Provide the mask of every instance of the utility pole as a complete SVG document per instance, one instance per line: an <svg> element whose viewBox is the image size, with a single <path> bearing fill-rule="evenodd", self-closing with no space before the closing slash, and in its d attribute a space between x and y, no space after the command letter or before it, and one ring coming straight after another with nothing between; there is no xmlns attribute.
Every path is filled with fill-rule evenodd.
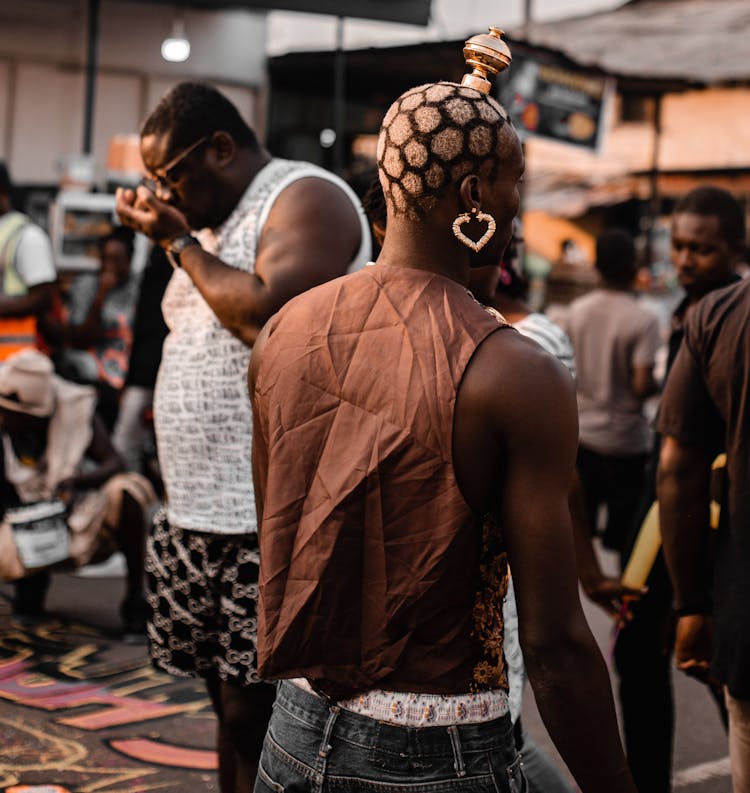
<svg viewBox="0 0 750 793"><path fill-rule="evenodd" d="M346 120L346 91L345 82L346 56L344 48L344 16L339 16L337 20L336 37L336 48L334 58L334 85L333 108L333 127L335 134L333 149L333 171L339 175L343 175L344 167L344 151Z"/></svg>
<svg viewBox="0 0 750 793"><path fill-rule="evenodd" d="M85 88L85 110L82 149L82 153L91 155L92 149L96 79L98 67L99 34L100 14L100 0L89 0L88 5L87 34L87 58Z"/></svg>
<svg viewBox="0 0 750 793"><path fill-rule="evenodd" d="M524 0L523 7L523 36L525 40L528 37L531 20L532 8L532 0ZM517 218L522 225L526 200L524 184L521 183L519 193L520 200ZM526 246L521 247L520 263L521 270L526 273ZM527 152L525 140L522 139L521 144L523 157L525 162ZM522 231L522 236L526 233Z"/></svg>
<svg viewBox="0 0 750 793"><path fill-rule="evenodd" d="M529 30L528 29L531 22L532 14L532 0L524 0L523 13L523 30L524 36L528 35Z"/></svg>
<svg viewBox="0 0 750 793"><path fill-rule="evenodd" d="M647 264L649 268L653 262L655 254L655 247L656 229L661 207L659 187L660 155L662 132L662 93L657 93L654 97L653 146L651 166L649 176L650 191L648 210L648 230L646 238L646 248Z"/></svg>

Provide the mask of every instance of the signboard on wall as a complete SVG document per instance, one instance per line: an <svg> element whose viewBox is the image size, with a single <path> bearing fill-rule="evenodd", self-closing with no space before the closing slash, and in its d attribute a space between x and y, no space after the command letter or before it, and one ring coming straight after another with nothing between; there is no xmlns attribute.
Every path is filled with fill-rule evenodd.
<svg viewBox="0 0 750 793"><path fill-rule="evenodd" d="M596 150L600 148L605 130L608 108L614 92L614 80L567 64L552 56L520 53L514 48L512 65L503 75L499 84L499 99L510 115L521 138L531 135Z"/></svg>

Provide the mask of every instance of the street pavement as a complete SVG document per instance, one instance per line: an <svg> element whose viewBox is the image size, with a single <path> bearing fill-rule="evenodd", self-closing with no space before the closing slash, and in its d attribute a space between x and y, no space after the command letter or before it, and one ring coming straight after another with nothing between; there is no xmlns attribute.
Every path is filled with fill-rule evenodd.
<svg viewBox="0 0 750 793"><path fill-rule="evenodd" d="M147 662L144 642L125 641L118 634L118 606L124 590L124 581L116 564L99 577L55 574L48 600L49 619L25 624L10 616L11 585L0 584L0 791L7 793L127 793L218 790L213 749L215 722L200 682L174 679L153 670ZM675 748L675 793L729 793L730 787L725 735L714 703L704 686L675 672L676 725ZM523 715L524 726L533 739L564 768L538 715L531 690L527 686ZM596 638L606 657L611 639L611 624L606 615L584 600L584 608ZM603 564L612 571L615 557L603 554Z"/></svg>
<svg viewBox="0 0 750 793"><path fill-rule="evenodd" d="M90 577L56 574L47 601L49 614L40 620L21 620L10 615L11 586L0 584L0 790L9 793L140 793L157 789L166 793L218 791L214 748L215 719L201 682L174 678L154 670L148 662L144 638L120 636L118 609L124 590L123 576Z"/></svg>
<svg viewBox="0 0 750 793"><path fill-rule="evenodd" d="M673 680L675 708L674 774L673 783L674 793L731 793L731 788L726 735L715 703L705 686L673 669ZM613 673L609 655L612 638L612 622L601 609L594 605L582 594L581 599L589 625L608 664L613 690L616 694L617 677ZM533 699L533 692L527 684L525 694L522 718L526 730L540 747L556 760L559 766L567 771L544 727ZM597 548L603 570L613 576L617 566L617 555Z"/></svg>

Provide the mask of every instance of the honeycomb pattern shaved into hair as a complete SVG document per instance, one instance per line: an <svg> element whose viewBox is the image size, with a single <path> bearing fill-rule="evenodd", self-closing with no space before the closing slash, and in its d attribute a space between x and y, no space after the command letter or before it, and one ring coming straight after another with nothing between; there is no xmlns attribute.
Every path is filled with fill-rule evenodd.
<svg viewBox="0 0 750 793"><path fill-rule="evenodd" d="M450 82L441 82L412 88L392 104L382 122L377 151L380 180L388 207L395 214L404 214L413 219L423 217L451 187L473 172L491 180L496 178L501 162L505 155L502 131L509 119L503 108L492 98L474 89Z"/></svg>

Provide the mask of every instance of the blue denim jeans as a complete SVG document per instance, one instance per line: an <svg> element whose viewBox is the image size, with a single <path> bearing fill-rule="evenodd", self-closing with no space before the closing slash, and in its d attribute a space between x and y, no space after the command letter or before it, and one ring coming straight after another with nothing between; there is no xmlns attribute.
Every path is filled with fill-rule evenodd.
<svg viewBox="0 0 750 793"><path fill-rule="evenodd" d="M255 793L307 792L312 793L441 793L451 791L470 793L526 793L527 787L520 756L515 749L509 714L492 722L414 728L387 724L343 709L288 682L281 682L260 761Z"/></svg>

